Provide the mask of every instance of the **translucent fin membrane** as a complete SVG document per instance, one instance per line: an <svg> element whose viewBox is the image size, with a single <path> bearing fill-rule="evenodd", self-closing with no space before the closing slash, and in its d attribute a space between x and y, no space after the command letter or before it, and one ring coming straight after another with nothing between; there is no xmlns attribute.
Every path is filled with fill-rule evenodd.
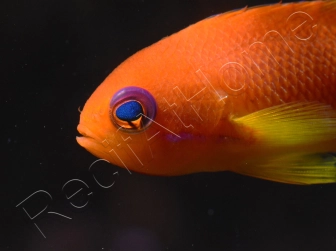
<svg viewBox="0 0 336 252"><path fill-rule="evenodd" d="M256 141L260 141L272 145L293 145L315 143L336 138L336 112L329 106L319 103L299 102L301 103L292 103L276 106L261 110L239 118L233 119L237 126L243 136L252 138Z"/></svg>
<svg viewBox="0 0 336 252"><path fill-rule="evenodd" d="M297 184L313 184L336 183L336 153L317 153L315 154L302 155L296 154L291 154L263 160L263 163L253 163L237 171L242 174L256 177L279 182Z"/></svg>

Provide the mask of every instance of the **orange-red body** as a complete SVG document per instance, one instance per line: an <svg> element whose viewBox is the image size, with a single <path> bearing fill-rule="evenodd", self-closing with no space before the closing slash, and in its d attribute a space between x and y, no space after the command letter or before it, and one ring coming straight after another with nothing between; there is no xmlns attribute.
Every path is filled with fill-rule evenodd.
<svg viewBox="0 0 336 252"><path fill-rule="evenodd" d="M238 118L263 109L292 102L319 102L336 109L336 2L326 2L320 1L270 5L221 14L201 21L140 51L128 59L115 69L97 89L86 103L80 119L78 131L86 137L79 137L77 142L96 156L107 160L116 165L138 172L157 175L178 175L196 172L230 170L237 171L251 161L282 153L299 151L303 153L322 152L336 152L336 142L335 138L317 143L270 148L270 145L259 144L252 130L242 133L240 128L232 123L232 118ZM157 114L150 126L142 131L131 133L119 129L112 124L109 115L109 102L116 91L128 86L142 87L152 94L157 104Z"/></svg>

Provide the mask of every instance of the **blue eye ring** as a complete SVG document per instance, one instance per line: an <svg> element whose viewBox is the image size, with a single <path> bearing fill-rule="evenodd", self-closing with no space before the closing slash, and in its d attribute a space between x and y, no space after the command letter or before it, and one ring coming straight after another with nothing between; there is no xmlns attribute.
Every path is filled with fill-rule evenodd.
<svg viewBox="0 0 336 252"><path fill-rule="evenodd" d="M109 115L112 123L118 128L124 131L131 132L138 132L143 130L147 128L151 123L154 119L156 115L157 107L156 102L153 96L146 90L138 87L131 86L122 89L116 92L112 98L110 102L109 109Z"/></svg>

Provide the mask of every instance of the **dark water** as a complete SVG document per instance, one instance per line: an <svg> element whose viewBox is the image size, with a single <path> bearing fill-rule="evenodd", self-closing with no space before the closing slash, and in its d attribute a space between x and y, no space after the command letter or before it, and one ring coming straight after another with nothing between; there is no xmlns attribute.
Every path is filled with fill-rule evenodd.
<svg viewBox="0 0 336 252"><path fill-rule="evenodd" d="M270 182L229 173L199 174L171 178L147 176L134 173L130 175L124 170L99 166L89 172L89 166L97 159L78 145L75 140L79 118L78 107L82 107L93 91L118 64L140 49L195 22L214 14L244 7L265 4L266 1L93 1L86 0L50 1L17 1L7 0L0 3L0 38L2 140L5 150L2 163L1 214L2 219L0 245L1 250L139 250L143 249L170 250L307 250L336 250L336 185L322 185L303 187ZM111 188L103 188L94 180L93 175L105 186L115 182ZM74 197L70 196L82 188Z"/></svg>

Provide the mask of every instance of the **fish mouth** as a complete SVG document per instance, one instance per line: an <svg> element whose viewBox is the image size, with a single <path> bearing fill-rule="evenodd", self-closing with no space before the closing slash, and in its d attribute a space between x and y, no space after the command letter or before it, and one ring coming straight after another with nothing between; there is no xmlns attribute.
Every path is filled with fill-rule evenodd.
<svg viewBox="0 0 336 252"><path fill-rule="evenodd" d="M90 137L89 134L90 132L87 127L82 124L78 124L77 129L77 131L83 136L78 136L81 137Z"/></svg>
<svg viewBox="0 0 336 252"><path fill-rule="evenodd" d="M90 130L85 126L81 124L80 123L77 127L77 131L83 136L76 136L76 139L79 145L85 148L88 146L88 142L96 141L95 140L92 136L92 134Z"/></svg>
<svg viewBox="0 0 336 252"><path fill-rule="evenodd" d="M100 158L105 159L110 161L110 156L109 152L106 152L106 150L99 139L100 139L99 135L94 134L89 128L82 124L79 124L77 127L78 132L83 136L76 136L76 140L79 145L95 156Z"/></svg>

